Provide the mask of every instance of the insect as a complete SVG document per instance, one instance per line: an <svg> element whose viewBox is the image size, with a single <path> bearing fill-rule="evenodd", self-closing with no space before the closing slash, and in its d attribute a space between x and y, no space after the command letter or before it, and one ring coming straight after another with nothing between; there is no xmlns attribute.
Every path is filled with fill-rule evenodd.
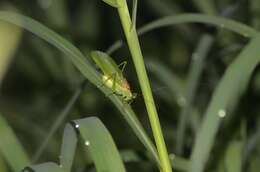
<svg viewBox="0 0 260 172"><path fill-rule="evenodd" d="M102 77L103 85L107 86L108 88L112 89L113 93L114 94L120 97L126 102L129 104L135 99L137 95L136 93L132 93L128 82L123 76L123 72L127 63L126 61L121 63L122 64L117 65L113 59L105 53L100 51L93 51L92 53L91 51L91 56L94 61L98 67L99 67L103 74Z"/></svg>

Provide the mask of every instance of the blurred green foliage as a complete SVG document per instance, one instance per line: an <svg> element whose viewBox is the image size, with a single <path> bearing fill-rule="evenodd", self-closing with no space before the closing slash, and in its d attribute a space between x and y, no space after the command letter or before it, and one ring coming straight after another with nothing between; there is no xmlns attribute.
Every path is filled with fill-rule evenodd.
<svg viewBox="0 0 260 172"><path fill-rule="evenodd" d="M0 83L0 109L3 116L11 127L30 158L36 164L48 161L58 161L63 131L66 123L71 120L94 116L100 118L111 134L124 160L127 171L157 171L156 166L147 152L132 130L119 113L105 96L93 84L87 84L82 88L82 82L84 78L71 62L61 52L29 32L22 32L15 27L8 29L11 34L2 32L3 27L1 21L0 30L1 34L0 47L7 46L12 47L10 54L2 55L4 51L0 48L0 78L4 78ZM175 171L188 171L189 161L193 150L196 137L205 116L206 111L215 89L229 67L249 41L249 37L244 37L230 32L223 27L215 27L204 24L186 24L161 29L150 32L140 37L141 44L160 116L161 123L174 170ZM88 56L91 51L97 49L105 51L118 39L124 39L123 31L116 11L100 1L92 0L40 0L34 1L10 0L0 0L0 10L12 10L33 18L63 36ZM241 95L241 99L235 95L238 105L232 109L232 115L219 114L226 117L221 119L207 162L205 166L205 171L214 172L237 172L242 171L255 172L259 171L260 153L259 101L260 91L260 73L258 65L248 79L249 84ZM145 24L165 16L186 13L201 13L209 15L219 15L245 24L257 30L260 22L260 3L255 0L229 0L211 1L203 0L197 1L146 0L139 1L137 19L137 28ZM123 43L123 47L114 52L113 56L118 64L124 60L128 62L125 74L135 92L141 92L127 46ZM77 171L93 171L93 166L88 154L80 148L76 153L73 168ZM150 137L151 131L144 106L141 93L132 105L132 106ZM65 119L57 126L58 131L51 137L43 151L39 150L50 132L51 127L62 114ZM227 78L231 81L229 87L222 86L224 91L235 90L242 83L236 83L234 78ZM0 172L12 171L0 153ZM242 64L236 72L238 78L246 73L246 65ZM74 98L75 93L79 93L72 105L67 104ZM18 46L12 40L14 36ZM8 62L4 62L4 58L8 58ZM224 94L228 95L231 91ZM200 140L206 142L209 140Z"/></svg>

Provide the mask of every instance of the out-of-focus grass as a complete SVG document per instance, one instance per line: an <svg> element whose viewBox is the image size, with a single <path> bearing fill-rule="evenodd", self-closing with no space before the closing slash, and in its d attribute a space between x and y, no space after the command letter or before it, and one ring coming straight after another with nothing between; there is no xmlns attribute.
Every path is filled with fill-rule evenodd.
<svg viewBox="0 0 260 172"><path fill-rule="evenodd" d="M64 131L60 156L59 155L60 161L60 165L52 162L35 165L31 165L24 168L24 171L31 169L37 172L48 171L52 171L69 172L71 171L76 149L78 146L78 139L83 139L83 145L87 148L92 159L95 165L96 171L105 171L112 172L116 171L121 172L125 172L125 168L121 158L112 137L106 128L103 124L98 118L94 117L87 118L73 121L66 125Z"/></svg>
<svg viewBox="0 0 260 172"><path fill-rule="evenodd" d="M141 28L139 34L151 33L141 37L141 44L150 56L145 56L145 62L149 62L147 66L153 69L149 77L154 77L165 87L164 94L160 95L167 104L171 106L165 108L158 99L159 112L168 147L171 153L177 152L175 143L180 141L176 135L177 125L180 121L179 111L186 106L178 106L178 99L185 96L190 97L185 94L185 85L194 96L194 103L188 116L197 118L187 119L189 129L183 138L183 153L181 157L169 154L174 171L187 171L195 165L201 167L199 171L206 171L223 172L243 171L256 172L259 168L259 128L256 119L259 90L255 79L248 89L233 95L236 102L240 100L238 96L246 93L240 107L231 107L232 102L225 99L221 103L227 103L230 109L223 109L219 114L223 120L216 119L212 126L203 118L209 119L204 111L208 108L208 101L217 99L220 85L221 86L228 72L234 70L234 65L240 56L236 57L240 50L250 52L243 48L247 38L254 39L257 35L259 12L258 1L250 1L250 5L245 5L242 1L235 3L228 0L223 0L216 2L200 0L189 3L176 2L169 0L152 2L148 1L141 2L137 16L138 20L137 25L151 19L162 17ZM30 47L28 49L28 35L25 33L24 41L12 66L1 91L5 99L0 100L2 110L8 112L6 118L23 143L30 153L34 150L34 143L40 140L49 141L41 136L48 131L45 127L51 125L49 121L54 120L56 130L61 127L60 119L65 116L53 117L52 114L58 114L62 110L70 109L70 118L79 118L86 114L99 114L104 108L106 112L111 110L102 98L98 101L97 108L91 107L99 95L90 85L84 95L84 99L90 100L86 103L77 98L80 103L76 103L72 106L62 106L67 103L62 100L62 105L58 104L61 99L67 100L70 93L66 94L68 88L80 88L81 78L68 58L59 58L60 54L55 52L51 47L38 40L31 39ZM83 2L68 2L64 0L48 1L40 0L29 5L20 1L13 0L23 12L32 16L55 30L79 47L88 53L92 49L101 49L110 41L121 37L114 14L95 1ZM141 170L132 171L152 171L154 164L150 162L151 153L147 157L141 154L147 150L135 151L142 149L141 145L136 145L131 136L122 128L118 129L119 122L116 118L101 114L101 117L109 128L113 128L117 131L112 130L115 141L119 143L119 148L130 149L122 158L129 172L141 165ZM189 75L196 74L191 72L192 61L190 56L205 33L214 39L211 50L203 62L205 66L201 71L197 85L197 89L193 90L187 79ZM251 55L241 66L241 68L234 78L229 78L232 87L223 86L224 98L243 85L234 83L236 78L241 79L247 74L248 78L242 81L246 83L251 76L259 77L258 70L252 75L253 66L248 70L246 69ZM72 165L76 140L64 137L61 161L67 172ZM156 155L153 146L148 137L141 135L146 134L135 117L125 117L143 143ZM52 137L52 140L40 160L50 160L49 155L58 158L56 143L61 141L59 137ZM241 138L234 137L234 133L239 129L230 125L229 120L248 123L245 137ZM43 171L59 171L62 169L55 163L46 163L30 167ZM109 53L115 53L116 61L121 61L120 56L126 57L125 49L115 52L124 43L120 41L109 49ZM78 56L87 61L79 51L62 43L58 46L72 57ZM84 151L80 150L75 155L74 163L83 169L85 164ZM110 97L124 115L132 113L131 109L122 106L115 96ZM133 105L142 121L147 124L138 98ZM58 85L59 91L66 90L65 95L61 98L52 95L51 87ZM221 17L198 14L176 14L199 11L209 14L215 14L219 11L226 17ZM197 135L196 147L192 146L197 132L205 132L205 123L209 137L201 140L201 134ZM84 72L85 76L90 75L95 76L97 72L90 63L90 73ZM160 27L178 25L177 29L156 30ZM64 135L76 137L74 130L65 130ZM198 149L203 150L207 154L197 154L196 159L194 154ZM221 133L232 132L230 136L223 138ZM226 30L234 31L243 37L239 37ZM213 91L214 85L220 80L217 89ZM232 16L228 15L232 9L236 9ZM175 62L184 58L180 66ZM27 133L35 134L34 138L28 137ZM132 73L127 73L127 77L131 80ZM78 66L83 72L86 66ZM47 91L42 93L44 83ZM50 79L55 83L45 84ZM213 125L218 125L212 134ZM44 121L41 117L39 113L44 113ZM220 131L216 138L214 136L216 131ZM201 120L198 116L204 119L200 129ZM188 159L193 150L192 160ZM227 18L233 18L239 21L236 22ZM38 117L40 123L33 121ZM120 131L125 136L117 135ZM250 103L245 105L244 99ZM231 115L233 108L237 110ZM222 129L222 121L226 123ZM29 130L26 126L30 126L33 130ZM93 169L91 165L90 169L86 168L85 171ZM40 3L41 10L36 4ZM6 171L5 163L2 168ZM194 22L199 24L185 24ZM214 118L218 118L216 111ZM220 148L218 144L224 142ZM94 162L87 161L88 165ZM166 35L161 31L167 31ZM39 34L45 33L40 30ZM60 37L56 37L59 42ZM28 84L24 89L24 84ZM213 28L217 28L218 32ZM249 54L256 50L252 50ZM91 109L95 109L94 113Z"/></svg>
<svg viewBox="0 0 260 172"><path fill-rule="evenodd" d="M1 135L0 144L0 151L4 158L8 163L10 167L11 167L13 171L18 171L30 164L30 161L26 152L21 144L17 138L15 134L12 129L6 121L2 116L2 114L0 114L0 137Z"/></svg>
<svg viewBox="0 0 260 172"><path fill-rule="evenodd" d="M199 132L196 138L196 140L191 158L191 166L189 171L194 172L200 172L204 170L206 165L207 160L214 143L216 133L223 118L231 114L239 101L239 99L244 92L246 88L252 74L255 68L258 64L260 60L259 55L258 57L259 51L258 46L260 42L260 37L259 35L252 39L252 40L244 49L232 64L228 68L218 86L213 94L210 104L209 104L206 112Z"/></svg>
<svg viewBox="0 0 260 172"><path fill-rule="evenodd" d="M166 27L179 24L196 23L201 23L218 26L219 27L223 29L224 28L239 34L246 37L254 37L257 33L257 31L251 27L250 27L246 25L223 17L217 16L212 16L200 14L184 14L180 15L174 15L161 18L150 23L138 29L138 35L142 35L148 32L150 32L156 29L163 28L161 27ZM118 49L123 46L123 42L122 40L118 40L109 47L107 51L110 54L117 50Z"/></svg>
<svg viewBox="0 0 260 172"><path fill-rule="evenodd" d="M1 21L0 24L0 35L1 39L0 42L1 46L0 47L0 84L1 86L1 81L3 78L8 68L9 63L10 63L15 52L19 42L22 34L22 30L19 28L11 24Z"/></svg>
<svg viewBox="0 0 260 172"><path fill-rule="evenodd" d="M0 170L3 172L7 172L7 166L5 162L3 157L1 155L0 160Z"/></svg>
<svg viewBox="0 0 260 172"><path fill-rule="evenodd" d="M178 154L182 154L183 151L185 134L187 119L190 118L192 110L192 106L194 99L201 77L201 75L203 71L205 63L205 60L209 52L213 42L213 38L212 37L208 35L204 35L200 40L197 47L192 56L192 61L186 84L186 89L184 99L185 99L185 103L182 109L179 120L177 130L177 142L176 149Z"/></svg>

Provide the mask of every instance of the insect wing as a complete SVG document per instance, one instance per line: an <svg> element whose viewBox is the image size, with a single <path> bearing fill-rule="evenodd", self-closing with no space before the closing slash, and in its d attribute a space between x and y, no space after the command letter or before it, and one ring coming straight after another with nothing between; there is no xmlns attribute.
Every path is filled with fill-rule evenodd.
<svg viewBox="0 0 260 172"><path fill-rule="evenodd" d="M121 70L118 67L118 66L112 58L105 53L104 53L100 51L93 51L92 53L91 51L91 56L94 61L96 64L106 76L112 76L116 74L118 78L119 79L123 79L123 75Z"/></svg>

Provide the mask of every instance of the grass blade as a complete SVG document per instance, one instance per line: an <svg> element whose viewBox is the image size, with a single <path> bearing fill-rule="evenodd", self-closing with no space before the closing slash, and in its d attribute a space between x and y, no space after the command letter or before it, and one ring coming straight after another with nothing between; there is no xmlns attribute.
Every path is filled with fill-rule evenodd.
<svg viewBox="0 0 260 172"><path fill-rule="evenodd" d="M61 166L64 170L66 172L70 172L71 170L72 165L74 157L77 144L77 134L74 129L72 125L67 124L65 127L63 137L61 150L60 161Z"/></svg>
<svg viewBox="0 0 260 172"><path fill-rule="evenodd" d="M190 117L193 114L190 114L192 110L192 105L196 91L202 72L204 68L204 63L205 59L208 54L213 42L213 38L212 37L208 35L204 35L199 42L198 46L194 53L193 52L191 68L188 75L187 83L186 88L185 95L184 99L187 100L184 102L186 102L181 111L180 118L178 123L177 132L177 144L176 148L178 155L182 155L183 149L183 144L185 136L186 127L187 121Z"/></svg>
<svg viewBox="0 0 260 172"><path fill-rule="evenodd" d="M41 38L45 40L54 46L67 55L67 56L78 69L88 80L99 88L105 95L109 95L112 91L105 87L100 87L102 84L101 78L99 74L96 70L79 50L69 42L51 30L44 26L38 22L28 17L18 14L4 11L0 11L0 19L11 23L21 27L31 32ZM151 154L158 164L159 163L158 158L157 152L153 143L147 135L136 115L132 109L131 106L123 104L121 100L117 96L113 95L108 97L115 105L121 113L133 130L136 135L146 148Z"/></svg>
<svg viewBox="0 0 260 172"><path fill-rule="evenodd" d="M246 37L254 37L257 33L257 31L250 27L244 24L237 22L233 20L218 16L214 16L199 14L183 14L181 15L177 15L165 17L161 19L159 19L148 24L141 28L138 32L142 35L142 34L157 28L165 27L171 25L175 24L192 23L202 23L210 25L212 25L220 27L224 29L227 29L234 32Z"/></svg>
<svg viewBox="0 0 260 172"><path fill-rule="evenodd" d="M140 163L145 162L143 155L141 157L139 153L131 150L123 150L125 151L120 151L121 156L124 162L127 163L135 163L133 162ZM187 171L189 167L189 160L183 158L175 155L174 154L170 154L169 156L172 166L174 166L174 169L180 171Z"/></svg>
<svg viewBox="0 0 260 172"><path fill-rule="evenodd" d="M242 152L244 145L242 141L238 140L235 140L230 143L229 144L226 152L225 161L226 171L229 172L241 172L242 170Z"/></svg>
<svg viewBox="0 0 260 172"><path fill-rule="evenodd" d="M169 160L168 153L164 138L162 131L160 122L154 100L149 80L145 66L143 55L141 49L140 44L137 33L135 28L131 30L131 24L132 24L126 0L120 0L122 6L117 9L119 15L126 39L128 46L130 52L133 60L138 79L141 89L149 120L158 153L159 159L161 164L159 167L161 171L168 172L172 172L172 168Z"/></svg>
<svg viewBox="0 0 260 172"><path fill-rule="evenodd" d="M0 152L6 160L7 162L10 166L13 171L17 172L19 171L30 163L30 161L25 151L21 145L13 131L7 123L5 119L3 118L1 114L0 115Z"/></svg>
<svg viewBox="0 0 260 172"><path fill-rule="evenodd" d="M95 165L97 172L104 172L102 171L111 172L125 172L124 165L117 148L110 133L99 119L95 117L88 117L90 118L81 119L73 121L66 125L64 130L63 139L60 157L60 166L55 163L51 162L34 165L24 168L24 172L32 170L36 172L51 172L56 170L56 172L70 172L74 158L78 140L78 136L80 135L90 153L92 159Z"/></svg>
<svg viewBox="0 0 260 172"><path fill-rule="evenodd" d="M172 166L174 166L175 169L182 171L188 171L190 165L190 161L186 159L176 156L173 154L168 155L170 156L170 158Z"/></svg>
<svg viewBox="0 0 260 172"><path fill-rule="evenodd" d="M61 167L56 164L51 162L47 162L47 163L40 164L38 165L34 165L30 167L26 167L23 171L24 172L33 172L31 171L40 172L64 172Z"/></svg>
<svg viewBox="0 0 260 172"><path fill-rule="evenodd" d="M109 172L125 172L125 169L119 153L113 140L113 139L108 131L101 121L97 118L93 117L89 117L91 118L87 118L79 120L75 120L76 125L80 125L78 127L80 134L84 141L90 153L95 165L97 171L100 172L106 171Z"/></svg>
<svg viewBox="0 0 260 172"><path fill-rule="evenodd" d="M178 105L182 106L183 100L185 101L184 98L184 90L185 84L183 80L182 80L177 76L169 70L162 64L158 61L154 60L149 60L148 62L147 60L147 65L148 71L152 72L156 77L160 81L170 90L172 96L176 101Z"/></svg>
<svg viewBox="0 0 260 172"><path fill-rule="evenodd" d="M140 36L156 29L169 26L180 24L193 23L201 23L220 27L231 31L246 37L253 37L258 33L257 30L253 29L253 28L233 20L218 16L212 16L200 14L182 14L178 15L173 15L158 19L145 25L138 29L138 35ZM118 49L123 46L123 42L122 40L118 40L109 47L107 51L110 55L111 54Z"/></svg>
<svg viewBox="0 0 260 172"><path fill-rule="evenodd" d="M179 105L180 109L186 106L185 90L184 89L186 85L186 83L177 76L172 73L172 71L168 69L162 64L158 61L154 60L149 60L147 64L147 66L148 70L154 74L163 85L165 85L168 90L168 92L165 97L170 97L169 101L168 99L167 101L174 106L176 104L175 103ZM198 112L195 108L191 107L194 108L191 110L192 114L191 114L189 119L190 125L193 131L196 133L198 129L199 125L199 117ZM158 94L162 97L164 97L162 93ZM171 96L168 95L170 94Z"/></svg>
<svg viewBox="0 0 260 172"><path fill-rule="evenodd" d="M42 143L35 154L33 158L33 162L36 162L40 157L48 145L48 144L61 125L63 123L70 112L73 106L76 102L83 90L83 87L80 87L76 89L68 102L61 112L58 115L55 121L50 128L50 129L47 135Z"/></svg>
<svg viewBox="0 0 260 172"><path fill-rule="evenodd" d="M204 169L207 161L209 157L209 154L213 146L215 138L216 133L221 122L221 116L229 115L238 102L239 99L245 90L249 81L251 75L256 66L260 62L259 53L260 35L257 35L244 49L230 66L229 66L219 84L214 92L211 100L206 112L199 132L197 136L191 158L191 166L189 170L191 172L202 172Z"/></svg>

